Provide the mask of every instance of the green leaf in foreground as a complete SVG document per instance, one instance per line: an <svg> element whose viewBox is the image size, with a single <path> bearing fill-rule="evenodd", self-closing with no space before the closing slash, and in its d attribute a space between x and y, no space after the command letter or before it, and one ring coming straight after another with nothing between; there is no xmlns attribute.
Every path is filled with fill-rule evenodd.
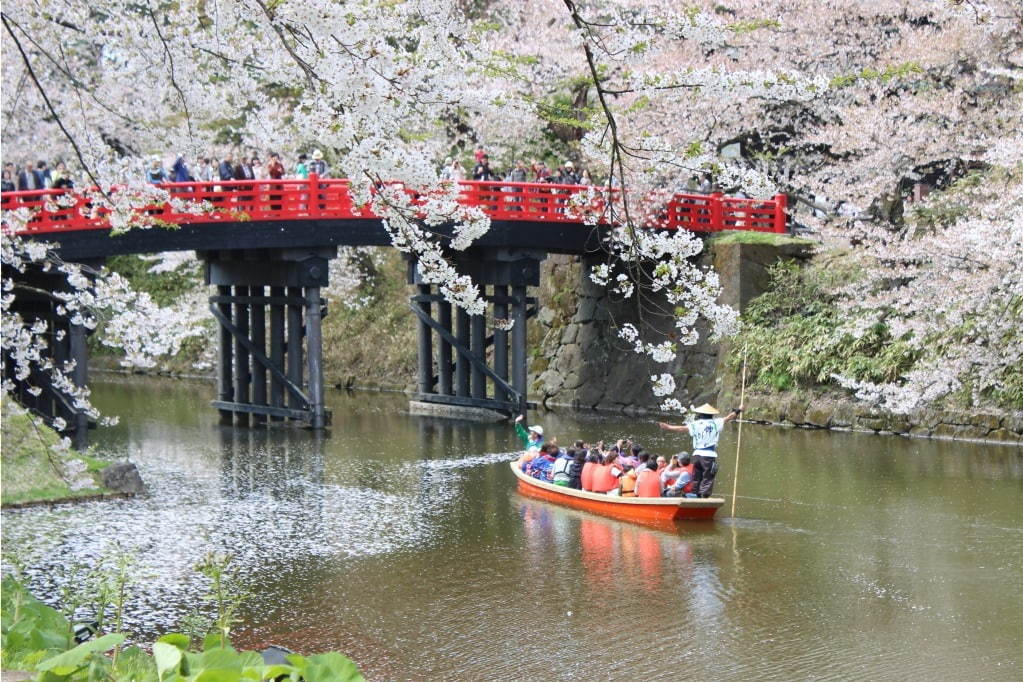
<svg viewBox="0 0 1023 682"><path fill-rule="evenodd" d="M117 633L111 633L90 641L85 642L70 650L45 660L37 665L37 670L41 672L49 671L59 675L69 675L82 667L91 655L108 651L122 643L125 639L125 635Z"/></svg>
<svg viewBox="0 0 1023 682"><path fill-rule="evenodd" d="M182 658L182 651L177 646L165 642L157 641L153 646L153 655L156 664L159 677L162 681L165 672L172 670L177 668Z"/></svg>

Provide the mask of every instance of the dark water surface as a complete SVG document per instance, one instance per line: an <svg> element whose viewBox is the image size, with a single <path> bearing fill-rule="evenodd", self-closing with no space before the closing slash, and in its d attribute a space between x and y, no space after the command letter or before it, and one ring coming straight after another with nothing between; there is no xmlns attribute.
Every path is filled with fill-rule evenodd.
<svg viewBox="0 0 1023 682"><path fill-rule="evenodd" d="M273 642L306 652L338 648L352 656L372 679L938 679L1019 680L1023 675L1023 450L1017 448L744 426L736 520L728 519L728 504L714 523L686 523L667 533L522 498L506 465L518 443L508 425L480 425L408 416L404 397L369 393L328 395L335 423L328 437L297 429L252 430L217 427L209 384L106 378L96 384L95 401L105 413L121 415L121 425L93 433L100 453L129 456L138 463L153 492L145 499L3 513L3 550L27 563L34 588L52 598L75 562L89 564L117 543L136 555L132 629L144 638L168 630L193 607L205 585L190 568L209 549L231 550L251 597L235 639L248 648ZM578 436L594 440L629 435L665 455L686 447L684 440L639 419L559 413L542 416L545 429L565 443ZM735 467L735 428L723 438L717 494L731 493Z"/></svg>

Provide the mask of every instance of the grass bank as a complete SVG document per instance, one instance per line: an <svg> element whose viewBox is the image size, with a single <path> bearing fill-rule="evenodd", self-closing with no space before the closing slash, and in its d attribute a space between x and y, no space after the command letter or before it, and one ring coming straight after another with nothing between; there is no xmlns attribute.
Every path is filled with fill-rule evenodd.
<svg viewBox="0 0 1023 682"><path fill-rule="evenodd" d="M51 429L20 409L9 400L4 398L2 410L2 448L2 469L0 473L0 502L3 506L114 494L100 484L99 473L111 463L71 450L63 451L60 446L60 437Z"/></svg>

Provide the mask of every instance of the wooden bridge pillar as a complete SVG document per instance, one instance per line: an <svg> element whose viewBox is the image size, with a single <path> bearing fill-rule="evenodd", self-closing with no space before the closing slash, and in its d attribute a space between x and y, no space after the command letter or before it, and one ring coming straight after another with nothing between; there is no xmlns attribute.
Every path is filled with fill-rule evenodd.
<svg viewBox="0 0 1023 682"><path fill-rule="evenodd" d="M539 286L539 267L546 254L540 250L475 249L460 255L455 264L458 271L470 274L482 290L489 307L486 316L470 316L458 307L452 317L451 306L433 285L423 283L415 263L409 262L409 283L417 286L417 293L412 297L411 306L418 320L418 392L413 396L414 410L463 418L475 410L487 410L509 416L525 412L528 407L526 330L528 319L536 314L536 300L527 296L527 286ZM493 323L495 319L515 321L510 332Z"/></svg>
<svg viewBox="0 0 1023 682"><path fill-rule="evenodd" d="M263 425L270 421L292 420L304 422L313 429L323 429L329 422L330 414L325 407L322 361L322 318L326 307L319 290L328 283L328 261L337 255L334 246L314 249L279 249L211 251L198 254L204 260L206 283L217 286L217 294L210 297L210 310L219 323L218 399L212 403L220 412L220 424Z"/></svg>

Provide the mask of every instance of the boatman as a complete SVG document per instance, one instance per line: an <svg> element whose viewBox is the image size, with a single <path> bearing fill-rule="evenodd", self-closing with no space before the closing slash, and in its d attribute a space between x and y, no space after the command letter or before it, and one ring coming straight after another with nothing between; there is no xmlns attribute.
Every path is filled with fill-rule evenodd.
<svg viewBox="0 0 1023 682"><path fill-rule="evenodd" d="M684 432L691 436L693 445L693 490L697 497L706 498L711 496L715 477L718 470L716 447L725 423L732 421L742 413L743 406L734 409L723 418L714 418L720 412L710 404L706 403L698 407L689 407L695 417L684 425L673 425L658 421L659 427L664 430Z"/></svg>
<svg viewBox="0 0 1023 682"><path fill-rule="evenodd" d="M540 450L544 443L542 426L537 425L529 426L528 429L522 425L525 415L519 415L515 421L515 427L516 433L522 442L525 450L535 452Z"/></svg>

